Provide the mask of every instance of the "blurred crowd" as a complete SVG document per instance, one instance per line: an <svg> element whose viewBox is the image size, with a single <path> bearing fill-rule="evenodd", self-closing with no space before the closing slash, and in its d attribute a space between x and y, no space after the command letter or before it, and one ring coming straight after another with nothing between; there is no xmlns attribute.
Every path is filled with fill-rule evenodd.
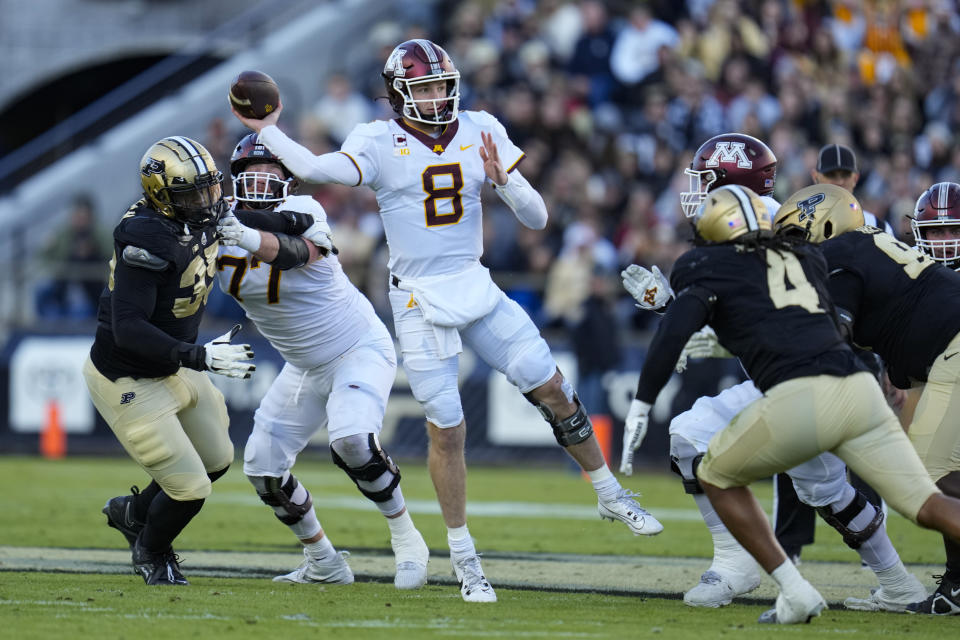
<svg viewBox="0 0 960 640"><path fill-rule="evenodd" d="M687 247L691 230L678 205L693 151L710 136L727 131L747 133L767 142L780 161L774 196L780 200L809 183L820 145L837 142L855 149L861 176L856 192L864 207L892 225L901 239L912 241L908 217L919 194L936 181L960 181L960 148L953 145L960 118L960 12L952 0L623 0L441 0L429 10L406 16L415 27L402 27L403 21L378 24L354 54L364 56L362 74L330 74L319 103L284 114L280 125L317 153L336 150L355 123L394 116L385 99L380 71L393 46L412 37L426 37L445 47L461 73L461 107L494 113L527 156L519 168L544 197L551 218L546 231L525 230L489 189L485 194L485 263L508 293L525 306L541 327L570 329L570 336L590 334L583 329L592 312L603 307L611 329L644 328L655 319L634 313L618 282L620 269L632 263L660 266L665 272ZM374 194L366 188L323 186L308 188L328 211L346 271L386 318L386 252ZM227 172L231 150L243 132L231 118L211 122L204 142Z"/></svg>

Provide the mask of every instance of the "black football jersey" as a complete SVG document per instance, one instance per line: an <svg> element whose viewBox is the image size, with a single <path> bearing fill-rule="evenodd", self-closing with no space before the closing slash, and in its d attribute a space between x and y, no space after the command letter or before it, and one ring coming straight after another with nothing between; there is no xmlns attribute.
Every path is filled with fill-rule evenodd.
<svg viewBox="0 0 960 640"><path fill-rule="evenodd" d="M218 243L215 236L215 224L199 230L191 230L153 210L142 199L131 207L114 230L114 254L111 260L108 284L99 302L97 335L91 353L92 360L102 374L111 379L126 376L138 378L166 376L176 372L180 365L175 350L181 344L195 342L205 306L215 278ZM130 264L122 254L128 245L145 250L156 259L149 267ZM123 347L116 341L117 323L124 323L120 330L130 331L136 326L136 338ZM117 299L119 289L123 291L124 299Z"/></svg>
<svg viewBox="0 0 960 640"><path fill-rule="evenodd" d="M816 246L802 242L789 248L760 248L734 244L709 245L697 247L682 256L673 267L671 283L679 298L687 294L700 298L708 308L708 323L716 332L720 343L738 357L758 388L763 392L779 382L802 376L825 375L845 376L865 369L841 335L826 287L827 277L826 262Z"/></svg>
<svg viewBox="0 0 960 640"><path fill-rule="evenodd" d="M938 263L921 252L872 227L865 226L822 243L822 248L830 269L830 290L837 306L854 314L853 340L857 346L871 349L883 358L889 370L891 378L898 386L907 386L909 378L925 382L929 368L937 357L960 330L960 274Z"/></svg>

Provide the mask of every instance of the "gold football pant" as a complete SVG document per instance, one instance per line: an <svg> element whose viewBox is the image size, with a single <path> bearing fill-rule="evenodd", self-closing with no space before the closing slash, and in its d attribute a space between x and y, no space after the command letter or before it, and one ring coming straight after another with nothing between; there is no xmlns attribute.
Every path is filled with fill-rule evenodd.
<svg viewBox="0 0 960 640"><path fill-rule="evenodd" d="M878 383L870 373L862 372L845 377L813 376L792 379L769 388L764 396L747 407L710 440L708 451L698 469L698 477L703 481L721 488L744 486L755 480L785 471L825 451L834 453L871 486L897 511L914 521L920 508L931 495L939 492L926 472L920 459L884 398Z"/></svg>
<svg viewBox="0 0 960 640"><path fill-rule="evenodd" d="M233 446L228 434L228 414L223 396L204 372L183 368L168 377L134 379L126 376L112 382L98 371L88 356L82 371L93 403L127 452L161 487L173 499L183 501L206 498L211 492L211 483L206 473L225 469L233 460Z"/></svg>
<svg viewBox="0 0 960 640"><path fill-rule="evenodd" d="M908 435L932 480L936 482L952 471L960 471L960 334L951 341L946 349L934 360L909 427Z"/></svg>

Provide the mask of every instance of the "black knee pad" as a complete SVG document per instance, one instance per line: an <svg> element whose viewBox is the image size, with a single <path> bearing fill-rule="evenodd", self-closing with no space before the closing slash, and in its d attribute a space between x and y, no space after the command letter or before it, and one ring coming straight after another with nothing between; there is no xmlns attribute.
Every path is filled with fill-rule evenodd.
<svg viewBox="0 0 960 640"><path fill-rule="evenodd" d="M391 499L394 491L399 484L401 477L398 467L381 447L375 434L371 433L368 438L368 443L372 456L364 465L357 467L350 467L331 446L332 461L339 467L352 479L361 493L369 499L375 502L385 502ZM384 472L392 474L392 480L388 486L378 491L371 491L361 486L360 482L372 482L383 476Z"/></svg>
<svg viewBox="0 0 960 640"><path fill-rule="evenodd" d="M306 501L298 506L290 500L299 484L296 478L291 474L285 483L281 484L281 478L269 476L262 476L263 488L257 488L258 495L265 504L274 508L276 517L286 525L296 524L312 509L312 498L308 491ZM281 509L284 513L278 513L276 509Z"/></svg>
<svg viewBox="0 0 960 640"><path fill-rule="evenodd" d="M576 412L567 418L560 420L549 406L534 399L530 393L523 394L526 399L537 408L541 415L550 425L556 440L561 446L566 447L584 442L593 434L592 424L584 407L574 392L573 399L577 406Z"/></svg>
<svg viewBox="0 0 960 640"><path fill-rule="evenodd" d="M698 494L704 494L703 488L696 476L697 469L705 454L699 454L692 459L692 469L693 479L685 478L679 466L679 459L671 455L671 470L680 476L685 493L693 495Z"/></svg>
<svg viewBox="0 0 960 640"><path fill-rule="evenodd" d="M868 503L867 498L858 490L855 497L847 507L834 514L828 506L816 508L817 513L829 524L841 534L845 543L851 548L856 550L880 528L884 519L884 513L879 509L875 509L875 516L862 531L852 531L849 527L851 520L861 513Z"/></svg>

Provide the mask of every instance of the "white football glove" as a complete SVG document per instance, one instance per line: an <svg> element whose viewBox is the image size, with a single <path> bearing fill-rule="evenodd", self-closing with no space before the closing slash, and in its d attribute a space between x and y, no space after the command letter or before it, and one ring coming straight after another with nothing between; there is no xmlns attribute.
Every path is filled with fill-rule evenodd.
<svg viewBox="0 0 960 640"><path fill-rule="evenodd" d="M245 226L231 212L219 219L217 226L217 235L222 245L229 246L238 246L252 253L259 249L261 242L261 236L259 231Z"/></svg>
<svg viewBox="0 0 960 640"><path fill-rule="evenodd" d="M302 234L303 238L311 242L321 249L321 254L326 255L333 250L333 246L331 236L331 229L328 223L324 220L315 220L313 224Z"/></svg>
<svg viewBox="0 0 960 640"><path fill-rule="evenodd" d="M685 346L675 367L677 373L683 372L687 365L688 358L726 358L735 357L719 343L715 332L710 326L706 326L693 334Z"/></svg>
<svg viewBox="0 0 960 640"><path fill-rule="evenodd" d="M625 419L625 424L620 468L620 472L626 475L632 475L633 469L632 463L635 451L639 448L647 432L651 405L638 399L633 399Z"/></svg>
<svg viewBox="0 0 960 640"><path fill-rule="evenodd" d="M675 295L667 279L662 273L657 266L653 266L652 271L638 265L632 264L621 272L624 287L637 302L637 307L645 310L658 311L662 310Z"/></svg>
<svg viewBox="0 0 960 640"><path fill-rule="evenodd" d="M248 362L254 358L254 352L249 344L235 345L230 344L230 341L242 326L237 324L228 332L204 344L206 369L210 372L234 378L247 379L256 368L255 364Z"/></svg>

